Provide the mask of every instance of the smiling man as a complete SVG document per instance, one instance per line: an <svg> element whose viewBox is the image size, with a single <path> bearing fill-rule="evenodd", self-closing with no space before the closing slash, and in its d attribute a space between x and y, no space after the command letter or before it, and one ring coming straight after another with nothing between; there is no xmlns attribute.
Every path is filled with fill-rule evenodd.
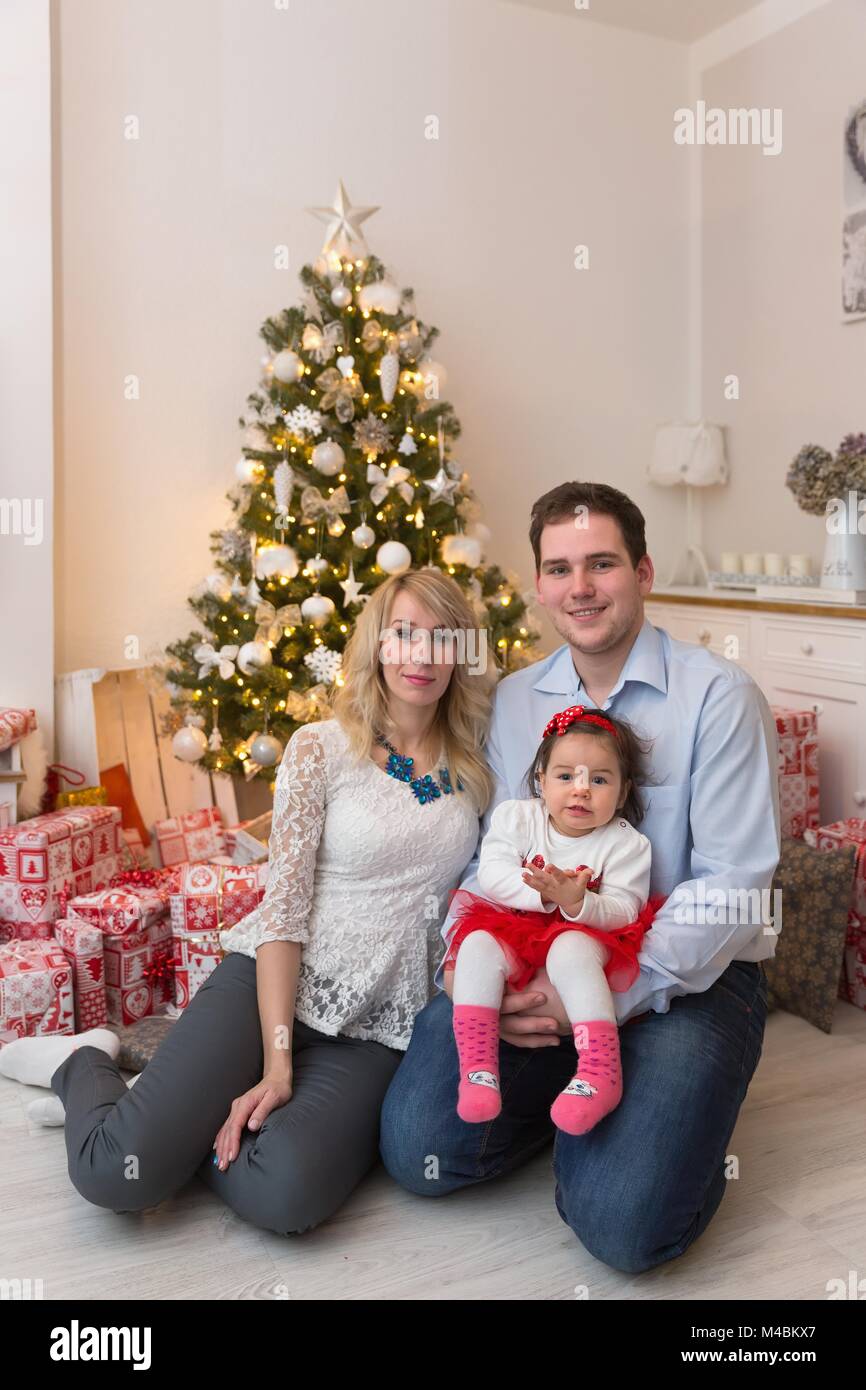
<svg viewBox="0 0 866 1390"><path fill-rule="evenodd" d="M769 890L780 854L776 728L766 699L747 672L702 647L677 641L646 619L643 604L655 578L640 510L627 496L606 484L561 484L534 503L530 528L538 597L564 643L549 657L504 679L498 686L487 752L498 787L480 827L482 838L499 801L526 797L525 776L548 719L571 704L596 707L630 722L641 737L651 740L651 784L641 790L646 814L640 828L652 845L651 893L666 897L640 952L640 975L628 991L613 994L620 1031L624 1099L589 1134L574 1136L554 1131L549 1105L575 1071L576 1055L566 1015L543 971L523 994L506 994L500 1017L501 1113L487 1125L467 1125L455 1113L457 1066L449 994L452 971L435 977L441 991L418 1016L408 1051L391 1084L383 1107L381 1149L386 1168L404 1187L432 1197L511 1171L554 1138L555 1203L560 1214L592 1255L625 1272L640 1272L680 1255L705 1229L725 1194L727 1146L761 1051L767 1003L763 961L775 954L775 928L742 911ZM477 852L461 887L477 893Z"/></svg>

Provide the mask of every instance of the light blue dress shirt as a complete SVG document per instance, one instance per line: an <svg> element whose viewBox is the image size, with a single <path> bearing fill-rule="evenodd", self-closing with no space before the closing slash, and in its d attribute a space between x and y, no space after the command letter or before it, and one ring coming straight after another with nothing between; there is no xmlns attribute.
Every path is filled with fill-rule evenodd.
<svg viewBox="0 0 866 1390"><path fill-rule="evenodd" d="M654 740L648 763L655 785L641 789L646 813L638 828L652 843L651 894L667 896L639 953L640 974L629 990L613 994L618 1024L648 1010L667 1012L674 997L708 989L734 959L756 961L772 958L781 921L770 891L780 852L776 724L766 699L752 677L738 666L700 646L678 641L645 618L613 689L600 708L584 690L567 643L541 661L502 679L496 691L487 754L497 787L480 825L479 847L495 806L502 800L528 796L524 781L549 718L574 703L601 709L629 722L640 736ZM478 849L460 886L477 893ZM444 938L453 921L450 913L441 927ZM443 971L440 964L434 982L441 990Z"/></svg>

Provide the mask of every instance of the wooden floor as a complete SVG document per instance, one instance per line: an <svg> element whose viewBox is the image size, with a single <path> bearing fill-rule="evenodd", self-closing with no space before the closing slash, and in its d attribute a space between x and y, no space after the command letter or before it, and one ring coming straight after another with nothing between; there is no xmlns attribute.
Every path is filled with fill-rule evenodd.
<svg viewBox="0 0 866 1390"><path fill-rule="evenodd" d="M705 1235L679 1259L639 1276L622 1275L590 1257L559 1217L554 1205L550 1149L513 1176L433 1201L405 1193L378 1166L331 1222L301 1237L280 1237L246 1225L196 1180L173 1199L144 1214L120 1215L93 1207L78 1195L67 1178L62 1130L32 1126L24 1106L42 1091L0 1079L0 1275L42 1280L45 1299L536 1299L571 1300L580 1284L596 1299L825 1299L827 1282L866 1268L866 1013L839 1002L832 1036L827 1036L789 1015L775 1012L768 1019L763 1053L730 1146L741 1167Z"/></svg>

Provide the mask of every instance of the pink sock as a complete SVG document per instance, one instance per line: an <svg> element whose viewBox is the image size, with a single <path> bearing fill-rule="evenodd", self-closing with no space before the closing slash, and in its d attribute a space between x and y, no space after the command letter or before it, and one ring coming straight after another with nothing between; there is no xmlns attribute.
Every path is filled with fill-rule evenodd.
<svg viewBox="0 0 866 1390"><path fill-rule="evenodd" d="M577 1072L568 1085L558 1096L551 1107L551 1118L559 1129L571 1135L585 1134L620 1103L622 1092L619 1034L617 1025L606 1020L596 1020L572 1025L579 1056Z"/></svg>
<svg viewBox="0 0 866 1390"><path fill-rule="evenodd" d="M458 1054L460 1078L458 1092L457 1114L466 1122L477 1123L494 1119L501 1111L499 1067L499 1009L469 1004L453 1006L453 1025Z"/></svg>

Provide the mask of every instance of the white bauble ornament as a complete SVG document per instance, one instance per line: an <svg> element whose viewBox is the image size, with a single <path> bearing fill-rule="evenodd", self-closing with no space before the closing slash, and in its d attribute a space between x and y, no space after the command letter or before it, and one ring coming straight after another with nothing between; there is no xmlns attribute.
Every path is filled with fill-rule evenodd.
<svg viewBox="0 0 866 1390"><path fill-rule="evenodd" d="M306 562L306 568L310 574L317 578L323 573L328 571L330 563L319 554Z"/></svg>
<svg viewBox="0 0 866 1390"><path fill-rule="evenodd" d="M250 755L252 760L264 767L274 766L279 760L283 752L283 746L276 738L268 734L258 734L253 740L250 746Z"/></svg>
<svg viewBox="0 0 866 1390"><path fill-rule="evenodd" d="M446 565L462 565L472 568L477 568L481 562L482 550L481 541L474 537L463 534L444 536L441 546L442 559Z"/></svg>
<svg viewBox="0 0 866 1390"><path fill-rule="evenodd" d="M332 303L339 308L345 308L351 301L352 293L349 287L343 284L338 284L333 289L330 296Z"/></svg>
<svg viewBox="0 0 866 1390"><path fill-rule="evenodd" d="M306 598L301 605L301 613L304 620L313 622L316 627L321 627L335 611L335 604L328 596L317 593Z"/></svg>
<svg viewBox="0 0 866 1390"><path fill-rule="evenodd" d="M272 658L271 649L265 641L255 640L243 644L238 652L237 663L238 667L244 674L251 675L260 671L272 664Z"/></svg>
<svg viewBox="0 0 866 1390"><path fill-rule="evenodd" d="M297 382L304 375L304 364L296 352L287 349L282 351L273 360L273 374L279 381L289 384Z"/></svg>
<svg viewBox="0 0 866 1390"><path fill-rule="evenodd" d="M260 579L267 579L277 577L293 578L298 574L299 564L295 551L287 545L261 546L256 552L255 565L255 575Z"/></svg>
<svg viewBox="0 0 866 1390"><path fill-rule="evenodd" d="M204 582L207 592L222 602L227 602L231 596L231 584L225 575L219 572L214 572L207 576Z"/></svg>
<svg viewBox="0 0 866 1390"><path fill-rule="evenodd" d="M172 749L175 756L181 760L192 763L201 759L207 749L207 739L202 729L187 724L173 736L172 743Z"/></svg>
<svg viewBox="0 0 866 1390"><path fill-rule="evenodd" d="M314 447L311 457L312 464L323 476L333 476L339 472L345 461L344 451L338 443L331 439L326 439Z"/></svg>
<svg viewBox="0 0 866 1390"><path fill-rule="evenodd" d="M357 296L359 306L363 310L394 314L398 312L400 301L400 289L391 282L384 280L370 283L362 287Z"/></svg>
<svg viewBox="0 0 866 1390"><path fill-rule="evenodd" d="M478 522L472 522L466 529L466 533L471 537L477 539L481 545L482 553L486 551L492 538L492 534L490 530L484 523Z"/></svg>
<svg viewBox="0 0 866 1390"><path fill-rule="evenodd" d="M392 401L397 386L399 375L399 356L393 352L388 352L382 358L380 364L380 380L383 399L387 404Z"/></svg>
<svg viewBox="0 0 866 1390"><path fill-rule="evenodd" d="M361 549L369 549L375 541L376 537L374 530L364 522L352 531L352 539L354 544Z"/></svg>
<svg viewBox="0 0 866 1390"><path fill-rule="evenodd" d="M411 567L412 559L410 551L401 541L389 541L380 546L377 552L376 560L380 568L389 574L398 574L406 571Z"/></svg>
<svg viewBox="0 0 866 1390"><path fill-rule="evenodd" d="M243 457L237 461L235 467L236 477L242 484L251 485L258 481L263 475L264 467L261 462Z"/></svg>

